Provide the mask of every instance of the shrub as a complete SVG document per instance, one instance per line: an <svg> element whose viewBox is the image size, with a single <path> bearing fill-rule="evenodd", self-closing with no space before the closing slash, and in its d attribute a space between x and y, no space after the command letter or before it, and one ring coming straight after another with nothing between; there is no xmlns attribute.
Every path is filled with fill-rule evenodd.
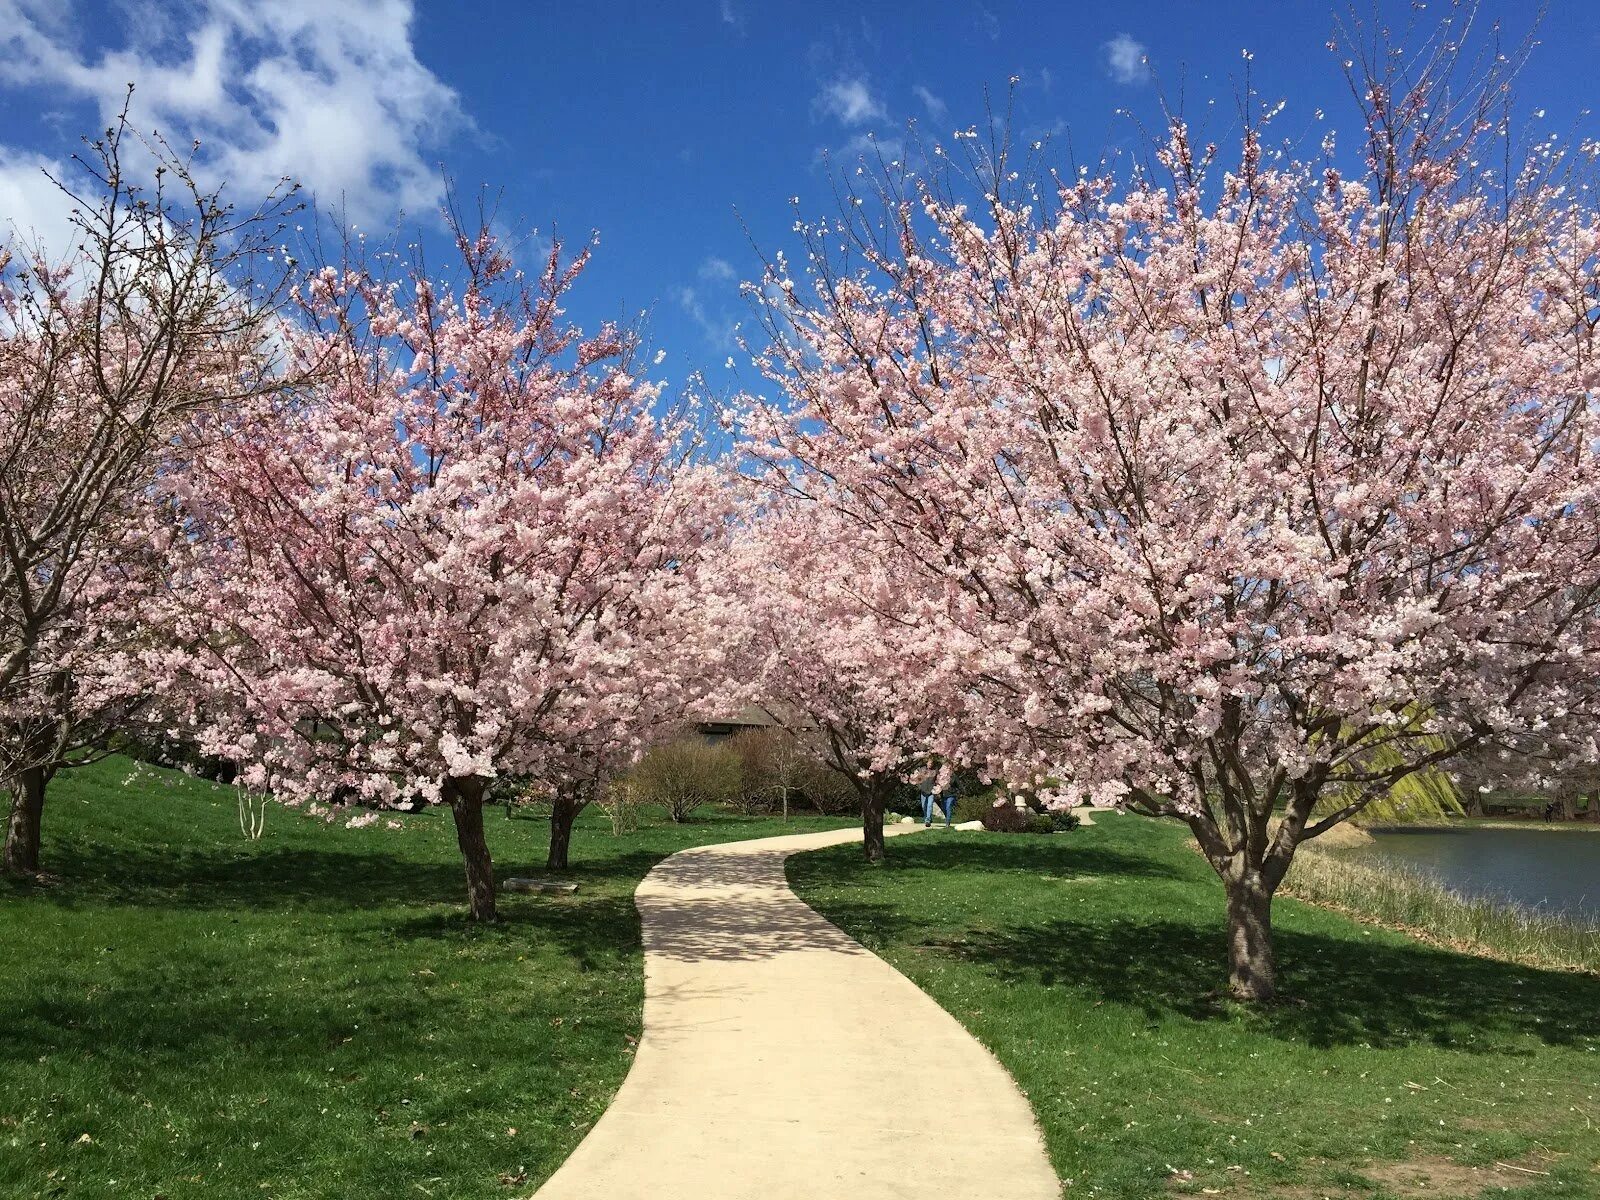
<svg viewBox="0 0 1600 1200"><path fill-rule="evenodd" d="M820 815L843 815L859 810L860 804L859 794L849 779L817 759L806 759L799 773L799 786L807 801Z"/></svg>
<svg viewBox="0 0 1600 1200"><path fill-rule="evenodd" d="M1007 801L998 805L991 802L979 818L985 829L993 832L1047 834L1074 829L1079 825L1079 817L1067 810L1036 812Z"/></svg>
<svg viewBox="0 0 1600 1200"><path fill-rule="evenodd" d="M734 808L746 816L770 812L780 807L788 790L795 787L795 760L799 754L793 735L780 728L745 729L722 743L737 761L739 772L738 784L731 802Z"/></svg>
<svg viewBox="0 0 1600 1200"><path fill-rule="evenodd" d="M613 780L602 789L597 801L609 819L613 836L617 836L634 831L638 828L637 800L633 783L630 779Z"/></svg>
<svg viewBox="0 0 1600 1200"><path fill-rule="evenodd" d="M1081 822L1079 817L1072 811L1064 809L1055 809L1049 811L1048 815L1053 832L1068 832L1078 828Z"/></svg>
<svg viewBox="0 0 1600 1200"><path fill-rule="evenodd" d="M993 832L1016 833L1029 832L1032 819L1032 814L1007 800L999 804L991 803L980 818L985 829Z"/></svg>
<svg viewBox="0 0 1600 1200"><path fill-rule="evenodd" d="M646 753L630 773L628 781L634 797L640 802L660 805L673 823L683 823L701 805L734 801L739 792L741 772L739 758L726 744L712 745L697 737L691 736L656 746Z"/></svg>
<svg viewBox="0 0 1600 1200"><path fill-rule="evenodd" d="M964 823L974 821L983 821L993 805L997 795L996 789L991 787L980 793L969 795L958 795L953 818L956 823Z"/></svg>

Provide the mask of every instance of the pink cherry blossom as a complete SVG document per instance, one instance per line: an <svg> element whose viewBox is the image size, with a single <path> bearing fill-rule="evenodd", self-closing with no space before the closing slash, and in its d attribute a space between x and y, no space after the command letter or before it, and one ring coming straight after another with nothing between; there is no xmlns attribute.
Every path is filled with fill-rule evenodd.
<svg viewBox="0 0 1600 1200"><path fill-rule="evenodd" d="M1265 999L1275 986L1268 907L1299 843L1354 815L1399 779L1488 742L1594 718L1600 666L1600 515L1596 466L1600 223L1588 194L1565 188L1545 145L1500 189L1469 167L1492 143L1496 80L1451 104L1438 77L1366 80L1365 173L1267 151L1265 123L1247 130L1231 166L1174 122L1151 171L1037 185L1009 183L1008 164L974 161L995 183L979 204L936 178L916 198L810 230L805 281L780 261L770 282L772 346L759 361L788 399L753 412L747 431L772 474L834 507L849 559L903 580L922 606L897 646L918 673L898 684L944 756L1016 783L1186 821L1228 890L1234 992Z"/></svg>
<svg viewBox="0 0 1600 1200"><path fill-rule="evenodd" d="M897 575L892 562L860 552L860 545L835 507L806 496L781 496L751 509L732 540L708 618L726 648L730 679L723 703L760 705L802 738L819 758L850 781L860 797L866 858L874 863L884 856L884 806L895 789L932 769L927 731L919 723L929 698L916 694L918 671L905 635L918 620L911 578Z"/></svg>
<svg viewBox="0 0 1600 1200"><path fill-rule="evenodd" d="M462 237L463 279L454 287L420 276L389 283L357 270L323 269L305 285L303 324L286 335L306 385L195 427L187 470L169 480L187 557L172 573L170 628L182 647L171 668L189 682L187 719L206 751L248 763L245 779L289 802L351 800L376 808L415 798L451 806L467 868L472 915L492 919L495 887L480 809L493 780L530 778L556 786L598 753L628 753L655 724L680 714L697 686L691 607L702 550L717 533L725 493L714 468L695 466L692 412L659 414L660 388L636 375L629 338L612 327L584 337L563 320L561 304L588 256L564 263L557 246L537 279L525 281L492 238Z"/></svg>

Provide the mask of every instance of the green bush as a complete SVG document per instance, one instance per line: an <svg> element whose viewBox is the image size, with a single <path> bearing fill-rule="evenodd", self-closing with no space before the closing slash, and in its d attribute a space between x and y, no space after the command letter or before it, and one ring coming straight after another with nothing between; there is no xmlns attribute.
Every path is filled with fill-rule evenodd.
<svg viewBox="0 0 1600 1200"><path fill-rule="evenodd" d="M1073 812L1069 810L1053 810L1048 813L1053 832L1068 832L1078 828L1081 823L1080 818Z"/></svg>
<svg viewBox="0 0 1600 1200"><path fill-rule="evenodd" d="M990 805L985 811L981 819L984 828L992 832L1015 833L1031 832L1033 817L1031 813L1008 802L1000 805Z"/></svg>
<svg viewBox="0 0 1600 1200"><path fill-rule="evenodd" d="M958 795L953 818L955 822L960 823L975 821L983 821L987 813L993 806L993 802L996 797L995 789L990 788L981 793L970 795Z"/></svg>

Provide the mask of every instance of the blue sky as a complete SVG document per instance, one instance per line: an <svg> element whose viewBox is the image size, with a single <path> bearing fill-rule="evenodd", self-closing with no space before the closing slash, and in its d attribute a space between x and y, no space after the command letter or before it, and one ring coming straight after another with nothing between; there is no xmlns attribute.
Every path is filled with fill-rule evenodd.
<svg viewBox="0 0 1600 1200"><path fill-rule="evenodd" d="M930 139L981 120L985 85L1000 95L1015 75L1017 124L1030 135L1051 131L1056 155L1091 162L1139 141L1130 113L1152 120L1163 92L1225 136L1246 48L1258 91L1288 104L1280 129L1321 136L1312 111L1343 131L1353 124L1337 61L1324 47L1335 25L1330 4L1168 0L1080 3L760 4L750 0L589 4L425 0L0 0L0 223L59 230L59 207L38 169L62 163L132 79L139 87L136 117L182 139L203 138L209 170L247 195L291 173L365 229L415 228L426 243L437 239L442 168L467 195L483 184L497 191L504 222L578 240L598 229L602 244L570 310L584 324L648 312L651 345L667 350L662 375L676 380L703 369L714 388L754 384L747 367L727 372L736 323L747 315L736 286L761 270L750 238L766 251L793 248L791 196L809 216L829 212L828 170L854 162L868 134L887 144L903 140L909 119ZM1591 0L1552 0L1517 96L1524 111L1544 110L1548 127L1595 136L1600 6ZM1536 7L1528 0L1485 0L1478 18L1524 34ZM1411 2L1379 4L1397 25L1413 19ZM1428 26L1450 6L1434 2L1420 18Z"/></svg>

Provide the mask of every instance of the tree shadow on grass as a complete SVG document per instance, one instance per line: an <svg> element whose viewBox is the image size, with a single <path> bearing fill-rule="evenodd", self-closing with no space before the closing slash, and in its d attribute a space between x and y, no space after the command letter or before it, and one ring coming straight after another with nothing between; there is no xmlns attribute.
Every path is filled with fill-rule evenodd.
<svg viewBox="0 0 1600 1200"><path fill-rule="evenodd" d="M1200 873L1194 873L1144 854L1128 853L1072 834L995 837L980 842L929 832L908 843L892 841L887 846L885 868L889 871L942 871L950 869L981 870L984 874L1017 873L1063 879L1081 876L1117 876L1175 880L1210 876L1202 862ZM805 880L809 887L854 886L864 881L858 847L854 853L825 852L800 854L788 860L791 877Z"/></svg>
<svg viewBox="0 0 1600 1200"><path fill-rule="evenodd" d="M822 907L826 915L872 946L916 946L975 964L1002 984L1054 988L1130 1006L1153 1020L1173 1015L1199 1021L1249 1019L1274 1036L1318 1047L1365 1044L1375 1047L1432 1044L1470 1052L1517 1052L1509 1043L1526 1036L1551 1045L1581 1044L1594 1033L1589 1015L1600 1010L1600 978L1521 966L1348 927L1343 933L1304 928L1292 905L1276 905L1280 1002L1256 1011L1242 1010L1224 997L1227 948L1221 891L1201 858L1185 854L1168 862L1147 853L1127 852L1070 836L972 843L916 843L904 864L980 876L1017 870L1048 878L1127 877L1191 882L1195 893L1151 893L1149 913L1102 909L1061 919L1006 923L954 933L937 914L903 902L898 887L892 899L877 899L879 876L834 855L810 855L791 861L795 878L809 890L836 890ZM1053 902L1053 893L1040 892L1040 911Z"/></svg>
<svg viewBox="0 0 1600 1200"><path fill-rule="evenodd" d="M1430 947L1365 937L1358 932L1343 937L1279 927L1275 935L1280 967L1280 1001L1258 1010L1243 1010L1225 997L1226 936L1220 922L1120 917L1087 921L1064 919L955 934L931 932L917 937L917 923L876 902L845 902L826 905L827 914L848 930L871 931L873 942L908 942L975 965L1002 984L1071 990L1091 1001L1103 999L1139 1010L1151 1021L1175 1016L1198 1021L1248 1019L1275 1037L1320 1048L1364 1044L1378 1049L1428 1043L1471 1053L1516 1053L1508 1043L1525 1036L1549 1045L1581 1045L1593 1036L1591 1014L1600 1010L1600 981L1590 976L1520 966Z"/></svg>
<svg viewBox="0 0 1600 1200"><path fill-rule="evenodd" d="M430 860L387 853L368 842L343 850L285 847L199 848L191 849L95 845L74 848L70 859L64 859L62 876L50 886L18 886L14 892L69 909L91 904L187 910L261 910L287 908L346 911L412 904L465 906L465 869L459 861L443 857ZM582 864L563 876L591 885L631 885L664 855L641 850ZM509 853L496 866L497 879L530 872L528 867Z"/></svg>
<svg viewBox="0 0 1600 1200"><path fill-rule="evenodd" d="M435 912L391 922L372 932L375 938L412 943L435 941L447 946L504 947L507 951L537 945L554 947L581 973L613 966L619 957L641 950L639 920L630 896L540 897L501 903L498 921L488 924L471 923L462 912Z"/></svg>
<svg viewBox="0 0 1600 1200"><path fill-rule="evenodd" d="M516 979L519 960L541 954L544 969L558 959L580 977L594 971L614 980L640 948L640 928L629 888L617 895L515 897L501 905L501 920L487 925L468 920L456 871L448 871L452 891L420 901L430 906L413 917L401 911L338 925L338 945L313 951L325 974L303 1005L278 1003L273 996L305 969L287 937L240 950L238 932L210 922L152 960L148 946L131 947L128 952L153 969L127 970L120 936L108 931L103 968L93 968L94 986L86 991L70 982L86 968L65 963L61 977L15 999L10 1018L0 1024L0 1065L64 1053L118 1060L171 1059L187 1068L225 1059L230 1046L259 1042L281 1046L266 1057L285 1061L337 1048L358 1023L376 1023L400 1044L420 1046L424 1037L448 1022L447 1011L474 1003L473 989L456 990L427 973L415 975L417 965L479 960L479 967ZM199 911L216 911L222 919L248 905L237 891L191 895ZM295 928L320 928L323 911L339 907L338 898L317 894L316 918ZM292 906L307 884L272 891L277 902ZM369 907L396 906L393 896L378 896ZM347 985L337 982L340 970L350 972ZM627 871L644 869L636 860Z"/></svg>

